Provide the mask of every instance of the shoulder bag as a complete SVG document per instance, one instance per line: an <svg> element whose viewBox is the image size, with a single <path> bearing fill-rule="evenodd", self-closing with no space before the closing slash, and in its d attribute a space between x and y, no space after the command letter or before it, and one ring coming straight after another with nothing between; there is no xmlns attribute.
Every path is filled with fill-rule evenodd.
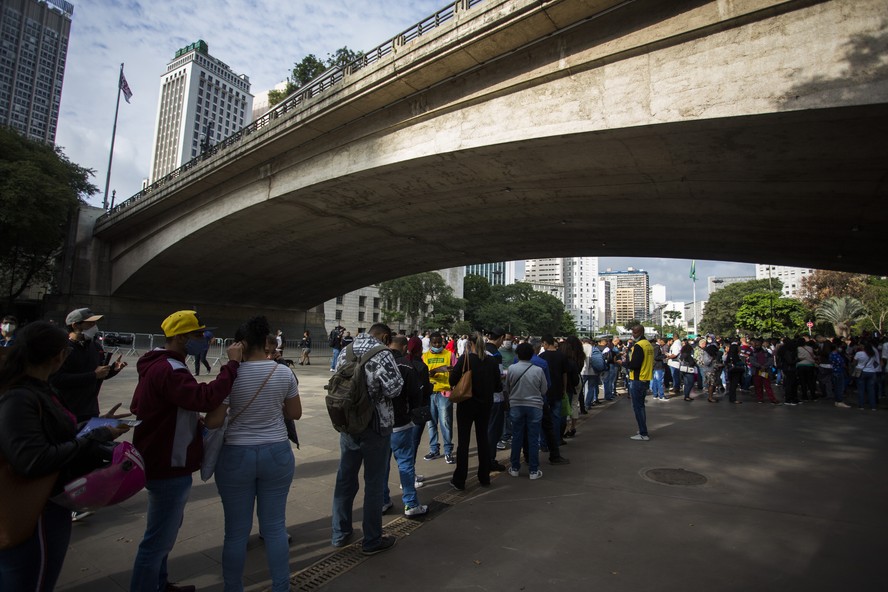
<svg viewBox="0 0 888 592"><path fill-rule="evenodd" d="M4 456L0 453L0 550L10 549L23 543L33 534L41 514L48 500L53 486L59 475L58 470L45 476L32 479L18 475ZM42 420L42 405L38 402L39 413Z"/></svg>
<svg viewBox="0 0 888 592"><path fill-rule="evenodd" d="M453 387L450 398L451 402L456 403L460 403L468 400L473 397L472 388L472 372L469 365L469 358L470 354L466 351L463 366L463 373L457 384Z"/></svg>
<svg viewBox="0 0 888 592"><path fill-rule="evenodd" d="M214 429L204 426L203 435L203 440L204 448L200 471L201 479L205 482L209 480L213 475L224 440L224 436L228 426L250 407L275 371L279 365L276 362L272 369L251 399L235 416L231 417L226 416L222 426Z"/></svg>

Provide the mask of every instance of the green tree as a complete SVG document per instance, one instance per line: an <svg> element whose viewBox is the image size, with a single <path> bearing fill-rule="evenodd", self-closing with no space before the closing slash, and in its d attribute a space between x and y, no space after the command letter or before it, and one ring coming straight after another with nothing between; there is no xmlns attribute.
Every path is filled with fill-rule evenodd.
<svg viewBox="0 0 888 592"><path fill-rule="evenodd" d="M290 76L288 76L285 89L281 90L270 90L268 96L270 106L274 106L306 84L321 75L330 67L344 67L363 56L363 52L355 52L346 46L336 50L333 54L328 54L325 62L313 54L306 55L300 62L295 63Z"/></svg>
<svg viewBox="0 0 888 592"><path fill-rule="evenodd" d="M403 314L402 321L415 328L425 328L430 321L436 327L448 327L458 319L462 301L453 296L453 290L438 273L426 272L380 283L380 295L385 318L395 320L397 312Z"/></svg>
<svg viewBox="0 0 888 592"><path fill-rule="evenodd" d="M466 321L458 321L452 325L450 329L451 334L458 335L467 335L473 332L474 328L470 322Z"/></svg>
<svg viewBox="0 0 888 592"><path fill-rule="evenodd" d="M678 320L682 318L682 312L673 310L663 312L663 317L667 320L664 324L664 333L670 333L674 335L678 335L680 331Z"/></svg>
<svg viewBox="0 0 888 592"><path fill-rule="evenodd" d="M775 279L770 280L764 279L730 284L711 294L699 322L701 333L712 333L718 335L726 335L733 334L737 328L736 315L742 304L745 296L755 293L766 293L771 291L778 295L782 289L782 281Z"/></svg>
<svg viewBox="0 0 888 592"><path fill-rule="evenodd" d="M877 330L883 333L886 328L886 321L888 321L888 279L871 276L868 280L867 284L861 293L860 299L866 310L866 314L862 322L858 324L859 331L870 330Z"/></svg>
<svg viewBox="0 0 888 592"><path fill-rule="evenodd" d="M842 337L850 336L852 326L859 320L866 316L866 308L858 299L847 296L835 296L825 300L816 309L815 314L817 319L831 324L837 336Z"/></svg>
<svg viewBox="0 0 888 592"><path fill-rule="evenodd" d="M33 283L51 281L54 260L58 257L64 244L71 218L76 215L84 197L97 193L98 189L88 181L94 171L75 165L66 157L60 148L29 140L10 128L0 126L0 238L0 289L8 307Z"/></svg>
<svg viewBox="0 0 888 592"><path fill-rule="evenodd" d="M470 322L473 322L478 316L481 307L489 301L491 296L491 287L488 281L485 277L474 274L470 274L465 277L464 282L463 295L465 302L465 319ZM481 327L472 323L477 328Z"/></svg>
<svg viewBox="0 0 888 592"><path fill-rule="evenodd" d="M805 330L805 324L808 317L808 311L800 301L792 298L783 298L772 292L754 292L745 296L741 305L737 311L735 321L737 327L742 331L749 332L765 337L794 336Z"/></svg>

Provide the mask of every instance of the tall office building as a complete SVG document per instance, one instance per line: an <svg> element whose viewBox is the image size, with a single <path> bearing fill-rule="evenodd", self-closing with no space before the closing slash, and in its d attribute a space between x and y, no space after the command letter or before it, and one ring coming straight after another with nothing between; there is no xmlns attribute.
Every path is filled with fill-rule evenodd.
<svg viewBox="0 0 888 592"><path fill-rule="evenodd" d="M251 122L253 97L250 93L250 83L247 75L234 73L227 64L209 55L207 43L200 40L177 51L162 77L149 181L153 182L171 172L200 154L204 147L214 145Z"/></svg>
<svg viewBox="0 0 888 592"><path fill-rule="evenodd" d="M728 277L708 276L707 280L708 288L708 292L710 296L715 292L731 284L755 280L756 278L752 276L738 276Z"/></svg>
<svg viewBox="0 0 888 592"><path fill-rule="evenodd" d="M613 271L609 269L598 275L610 284L604 292L604 297L611 301L605 304L606 310L612 311L612 316L606 318L606 324L613 324L622 325L634 318L643 321L647 320L651 317L650 306L650 286L648 273L644 270L639 270L629 267L627 271Z"/></svg>
<svg viewBox="0 0 888 592"><path fill-rule="evenodd" d="M764 264L756 264L756 280L769 279L780 279L783 285L782 291L783 297L795 298L799 296L801 290L803 278L814 273L815 269L772 265Z"/></svg>
<svg viewBox="0 0 888 592"><path fill-rule="evenodd" d="M60 0L3 0L0 4L0 124L13 128L32 139L52 144L55 140L73 8L73 4Z"/></svg>
<svg viewBox="0 0 888 592"><path fill-rule="evenodd" d="M491 285L509 285L515 283L516 277L516 268L514 260L509 262L497 262L491 263L473 264L465 266L465 275L479 275L486 278Z"/></svg>
<svg viewBox="0 0 888 592"><path fill-rule="evenodd" d="M571 315L578 330L582 332L594 332L602 325L599 311L598 268L598 257L575 257L563 259L563 268L565 291L564 303Z"/></svg>

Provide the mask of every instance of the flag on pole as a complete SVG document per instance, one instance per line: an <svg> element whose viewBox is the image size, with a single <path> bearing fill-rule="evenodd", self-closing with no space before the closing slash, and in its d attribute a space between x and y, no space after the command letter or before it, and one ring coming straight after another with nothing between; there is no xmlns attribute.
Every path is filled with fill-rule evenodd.
<svg viewBox="0 0 888 592"><path fill-rule="evenodd" d="M124 98L129 105L130 99L133 94L129 87L122 68L121 69L119 83L119 87L123 94Z"/></svg>
<svg viewBox="0 0 888 592"><path fill-rule="evenodd" d="M696 276L696 264L695 260L692 260L692 263L690 269L689 278L693 280L694 281L696 281L697 277Z"/></svg>

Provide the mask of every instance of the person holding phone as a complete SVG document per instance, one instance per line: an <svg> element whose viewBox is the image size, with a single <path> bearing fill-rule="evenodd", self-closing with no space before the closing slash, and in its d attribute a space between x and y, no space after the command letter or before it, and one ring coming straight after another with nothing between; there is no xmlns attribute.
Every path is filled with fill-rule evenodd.
<svg viewBox="0 0 888 592"><path fill-rule="evenodd" d="M70 352L59 369L50 378L50 383L57 391L66 405L75 416L79 424L99 415L98 393L104 381L117 375L127 365L119 354L112 364L110 353L106 353L97 337L98 331L98 322L104 316L95 314L89 308L80 308L69 313L66 318L69 341ZM88 512L72 512L73 521L80 520L92 514Z"/></svg>
<svg viewBox="0 0 888 592"><path fill-rule="evenodd" d="M127 365L119 354L112 364L110 355L106 353L97 337L98 329L97 323L104 316L95 314L89 308L81 308L73 311L67 315L66 320L71 352L57 372L50 377L50 382L57 390L68 407L75 415L78 422L86 421L99 415L98 395L103 382L117 375Z"/></svg>

